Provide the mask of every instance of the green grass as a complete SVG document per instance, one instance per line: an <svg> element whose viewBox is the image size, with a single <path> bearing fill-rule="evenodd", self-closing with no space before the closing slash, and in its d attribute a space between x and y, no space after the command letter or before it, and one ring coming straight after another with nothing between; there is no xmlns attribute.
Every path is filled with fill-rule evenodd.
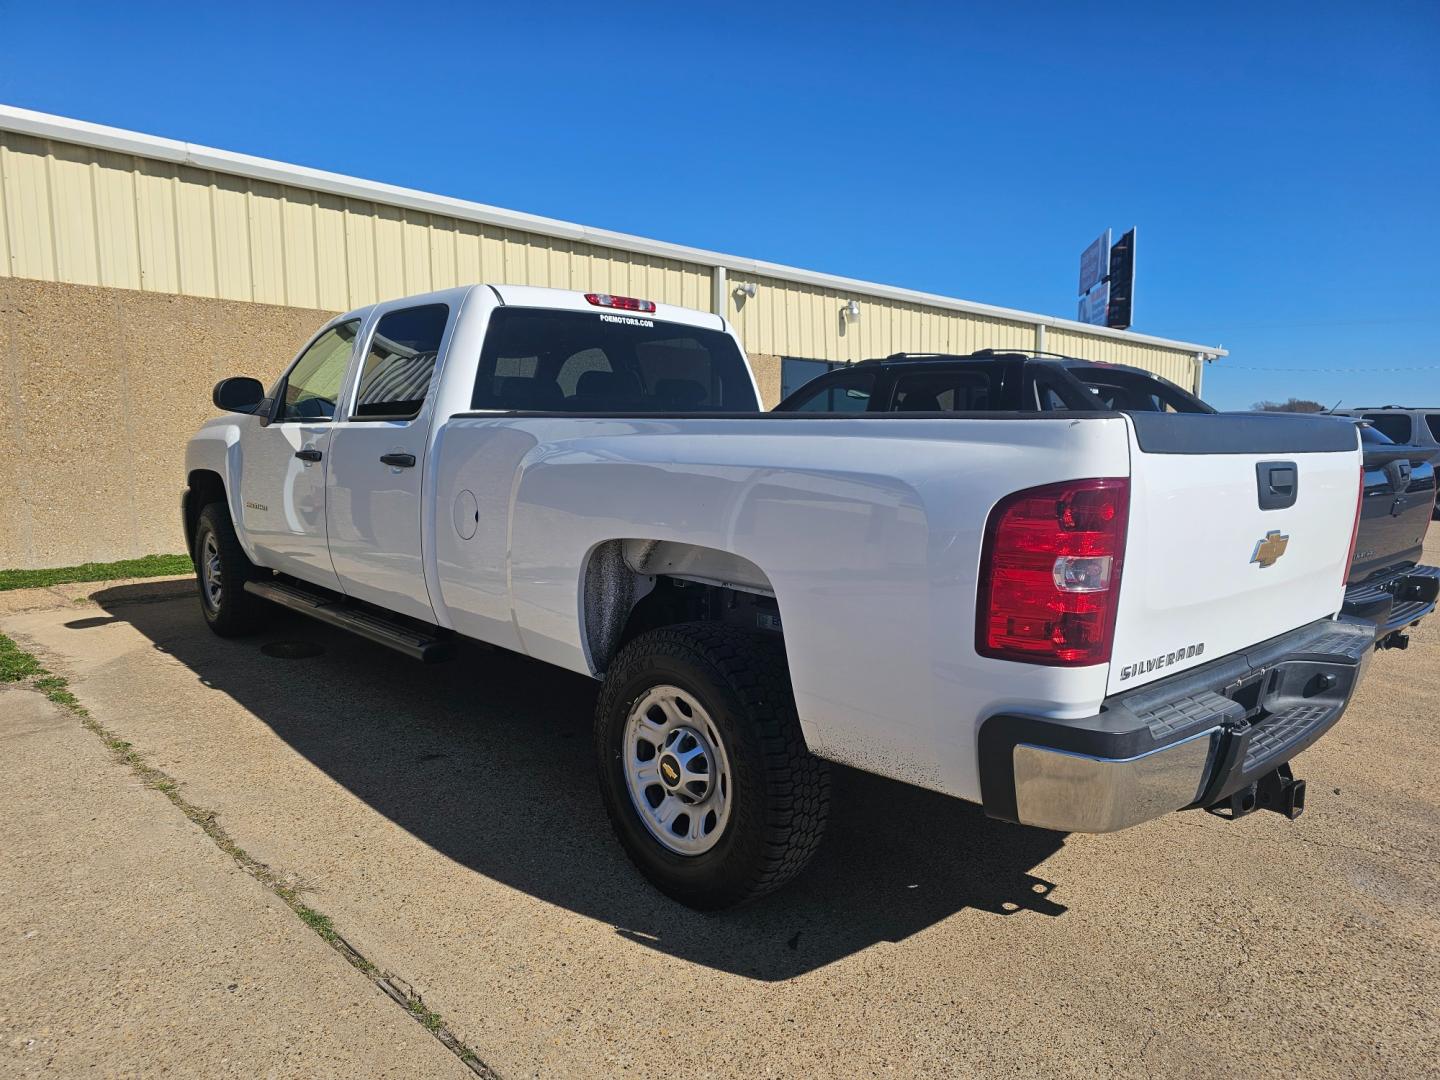
<svg viewBox="0 0 1440 1080"><path fill-rule="evenodd" d="M187 574L194 570L188 555L153 555L107 563L88 563L76 566L36 570L0 570L0 591L51 586L60 584Z"/></svg>
<svg viewBox="0 0 1440 1080"><path fill-rule="evenodd" d="M18 682L40 675L49 675L35 657L19 648L13 640L0 633L0 682Z"/></svg>

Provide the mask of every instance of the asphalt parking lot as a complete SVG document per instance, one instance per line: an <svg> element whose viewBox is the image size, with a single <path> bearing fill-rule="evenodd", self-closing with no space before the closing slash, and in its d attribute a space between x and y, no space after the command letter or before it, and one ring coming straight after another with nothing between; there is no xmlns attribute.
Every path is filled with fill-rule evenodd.
<svg viewBox="0 0 1440 1080"><path fill-rule="evenodd" d="M225 642L207 633L190 593L152 582L0 594L0 629L61 674L90 713L220 823L238 846L292 884L365 959L406 983L496 1075L525 1076L1219 1075L1246 1072L1322 1076L1437 1074L1440 854L1440 618L1423 625L1408 651L1379 653L1346 719L1294 765L1309 782L1309 808L1296 824L1262 812L1234 824L1193 812L1109 836L1070 836L990 822L975 806L841 769L825 848L803 879L751 908L716 916L694 914L649 889L610 836L592 779L588 735L595 684L512 655L477 648L432 669L294 616L257 638ZM461 1063L228 857L160 792L144 788L79 722L26 689L0 695L0 731L19 779L0 799L0 887L9 897L0 947L0 1071L8 1075L187 1074L202 1059L214 1075L468 1075ZM230 974L242 955L251 998L237 1007Z"/></svg>

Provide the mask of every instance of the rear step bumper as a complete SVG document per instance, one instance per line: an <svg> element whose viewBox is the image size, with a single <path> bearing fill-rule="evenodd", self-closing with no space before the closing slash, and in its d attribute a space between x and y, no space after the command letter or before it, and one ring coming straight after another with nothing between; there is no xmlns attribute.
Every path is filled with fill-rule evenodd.
<svg viewBox="0 0 1440 1080"><path fill-rule="evenodd" d="M1066 720L1006 713L985 720L978 735L983 808L990 816L1061 831L1104 832L1125 828L1178 809L1213 806L1264 778L1321 737L1341 717L1371 656L1376 628L1368 621L1344 619L1317 622L1170 678L1107 699L1096 716Z"/></svg>
<svg viewBox="0 0 1440 1080"><path fill-rule="evenodd" d="M244 585L246 591L395 650L414 659L430 663L452 659L455 653L454 640L439 628L429 632L415 624L359 606L340 595L316 588L298 585L278 580L248 581Z"/></svg>
<svg viewBox="0 0 1440 1080"><path fill-rule="evenodd" d="M1417 565L1397 570L1385 576L1347 587L1342 614L1370 621L1377 626L1377 640L1416 622L1434 611L1440 592L1440 567Z"/></svg>

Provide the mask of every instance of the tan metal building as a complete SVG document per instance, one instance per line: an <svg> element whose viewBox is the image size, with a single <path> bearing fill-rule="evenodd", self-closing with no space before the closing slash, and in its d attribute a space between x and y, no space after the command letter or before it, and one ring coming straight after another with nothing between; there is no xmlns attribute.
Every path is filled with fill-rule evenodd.
<svg viewBox="0 0 1440 1080"><path fill-rule="evenodd" d="M185 439L210 410L209 388L223 374L277 375L310 332L333 313L378 300L479 281L606 291L717 311L735 323L755 364L767 406L779 398L783 357L838 362L904 351L963 352L985 347L1033 348L1142 366L1198 391L1204 361L1225 354L1218 348L1136 334L676 245L70 119L0 105L0 504L0 567L41 567L181 550L176 504Z"/></svg>

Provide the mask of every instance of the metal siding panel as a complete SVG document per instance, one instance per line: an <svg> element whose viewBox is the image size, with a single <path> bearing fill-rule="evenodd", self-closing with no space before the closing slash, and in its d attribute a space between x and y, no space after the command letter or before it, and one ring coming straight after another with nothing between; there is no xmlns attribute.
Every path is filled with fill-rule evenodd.
<svg viewBox="0 0 1440 1080"><path fill-rule="evenodd" d="M406 210L402 216L401 234L404 284L404 295L412 295L432 291L430 238L431 220L429 215Z"/></svg>
<svg viewBox="0 0 1440 1080"><path fill-rule="evenodd" d="M812 291L809 295L809 320L811 327L812 338L818 348L825 350L825 355L843 358L837 320L831 317L833 312L838 312L839 302L838 294L829 290L816 293Z"/></svg>
<svg viewBox="0 0 1440 1080"><path fill-rule="evenodd" d="M100 285L137 290L142 286L137 238L138 230L133 160L127 156L107 151L96 151L92 165L92 180L95 196Z"/></svg>
<svg viewBox="0 0 1440 1080"><path fill-rule="evenodd" d="M481 226L481 279L486 282L501 283L507 282L504 276L505 265L504 234L502 229L489 226Z"/></svg>
<svg viewBox="0 0 1440 1080"><path fill-rule="evenodd" d="M572 287L573 267L576 261L575 249L576 245L568 241L557 241L551 254L550 263L550 270L551 282L555 287L568 289Z"/></svg>
<svg viewBox="0 0 1440 1080"><path fill-rule="evenodd" d="M287 187L283 193L282 218L286 295L286 303L292 306L315 308L321 306L318 299L316 233L314 193Z"/></svg>
<svg viewBox="0 0 1440 1080"><path fill-rule="evenodd" d="M315 251L317 307L328 310L347 310L360 304L352 296L351 268L348 250L347 219L345 201L337 196L321 194L316 196L312 211Z"/></svg>
<svg viewBox="0 0 1440 1080"><path fill-rule="evenodd" d="M486 281L481 269L482 262L481 243L481 228L477 223L466 221L458 221L455 241L456 247L456 270L459 284L478 284Z"/></svg>
<svg viewBox="0 0 1440 1080"><path fill-rule="evenodd" d="M91 154L87 149L64 143L52 144L48 164L57 280L79 284L99 284L99 267L94 193L91 175Z"/></svg>
<svg viewBox="0 0 1440 1080"><path fill-rule="evenodd" d="M783 319L785 308L784 288L780 284L753 277L757 289L756 297L741 297L749 318L749 330L746 340L748 347L757 352L770 353L770 346L775 341L774 325L777 318ZM799 355L799 341L791 342L791 355Z"/></svg>
<svg viewBox="0 0 1440 1080"><path fill-rule="evenodd" d="M507 230L502 232L501 241L501 250L502 280L507 283L521 285L528 284L525 277L525 268L523 258L523 245L517 242L512 234Z"/></svg>
<svg viewBox="0 0 1440 1080"><path fill-rule="evenodd" d="M567 268L567 283L565 287L579 291L590 291L589 276L592 257L592 250L589 245L581 243L572 243Z"/></svg>
<svg viewBox="0 0 1440 1080"><path fill-rule="evenodd" d="M135 176L137 236L142 289L147 291L171 293L178 292L180 287L177 263L177 231L174 168L166 163L137 158Z"/></svg>
<svg viewBox="0 0 1440 1080"><path fill-rule="evenodd" d="M212 192L211 205L215 238L217 279L216 290L219 297L229 299L254 300L250 265L249 191L245 181L222 174L212 174Z"/></svg>
<svg viewBox="0 0 1440 1080"><path fill-rule="evenodd" d="M284 220L284 208L280 186L251 180L247 197L247 223L251 256L252 294L257 302L283 305L287 303Z"/></svg>
<svg viewBox="0 0 1440 1080"><path fill-rule="evenodd" d="M630 281L630 268L627 260L618 253L613 251L608 251L603 261L608 284L606 291L625 296L631 292Z"/></svg>
<svg viewBox="0 0 1440 1080"><path fill-rule="evenodd" d="M217 297L217 260L211 174L183 165L177 172L174 188L178 290L190 296Z"/></svg>
<svg viewBox="0 0 1440 1080"><path fill-rule="evenodd" d="M630 260L632 279L632 287L635 291L631 294L639 298L650 299L660 299L663 283L662 275L658 273L659 264L653 260L645 259L641 260Z"/></svg>
<svg viewBox="0 0 1440 1080"><path fill-rule="evenodd" d="M346 201L345 216L346 252L351 308L373 303L380 298L376 266L375 221L370 204Z"/></svg>
<svg viewBox="0 0 1440 1080"><path fill-rule="evenodd" d="M457 223L450 219L434 218L429 232L430 253L430 278L434 289L450 288L460 284L457 268L456 250L457 246Z"/></svg>
<svg viewBox="0 0 1440 1080"><path fill-rule="evenodd" d="M27 136L3 132L4 181L9 215L7 222L10 248L11 272L14 276L54 280L55 260L51 221L50 194L46 169L47 153L42 141Z"/></svg>
<svg viewBox="0 0 1440 1080"><path fill-rule="evenodd" d="M611 282L610 263L608 257L599 250L595 249L589 262L586 283L577 287L583 291L611 292Z"/></svg>
<svg viewBox="0 0 1440 1080"><path fill-rule="evenodd" d="M7 197L7 187L4 176L5 172L5 161L7 154L4 143L4 133L0 131L0 276L12 276L12 259L9 238L10 228L9 224L10 206Z"/></svg>
<svg viewBox="0 0 1440 1080"><path fill-rule="evenodd" d="M775 318L771 322L771 336L764 351L768 353L777 352L786 338L794 341L801 355L807 357L824 356L813 340L812 328L802 303L799 287L788 284L777 286L784 301L783 305L774 309Z"/></svg>
<svg viewBox="0 0 1440 1080"><path fill-rule="evenodd" d="M571 240L294 188L68 143L56 144L9 132L0 133L0 272L13 275L337 309L442 287L485 280L613 292L709 310L713 268L664 255L597 247ZM725 310L750 351L851 361L901 350L962 352L984 347L1031 348L1037 343L1034 324L853 292L840 283L816 286L736 271L730 276L735 286L753 280L759 292L741 304L731 291ZM1050 327L1046 339L1056 351L1145 367L1188 387L1194 382L1193 356L1186 350ZM860 321L851 324L841 310L852 297L861 304Z"/></svg>
<svg viewBox="0 0 1440 1080"><path fill-rule="evenodd" d="M526 280L527 284L540 287L550 286L549 265L551 240L546 237L528 237L523 243Z"/></svg>
<svg viewBox="0 0 1440 1080"><path fill-rule="evenodd" d="M404 229L403 212L395 208L377 204L373 211L373 234L376 288L378 299L383 301L402 297L408 294L405 278Z"/></svg>
<svg viewBox="0 0 1440 1080"><path fill-rule="evenodd" d="M818 355L809 337L808 326L802 317L798 287L788 283L769 282L759 295L762 312L770 313L770 319L762 321L762 325L768 332L762 351L768 354L779 353L787 340L792 342L798 354L807 357ZM779 304L770 304L766 302L771 295L779 298Z"/></svg>

